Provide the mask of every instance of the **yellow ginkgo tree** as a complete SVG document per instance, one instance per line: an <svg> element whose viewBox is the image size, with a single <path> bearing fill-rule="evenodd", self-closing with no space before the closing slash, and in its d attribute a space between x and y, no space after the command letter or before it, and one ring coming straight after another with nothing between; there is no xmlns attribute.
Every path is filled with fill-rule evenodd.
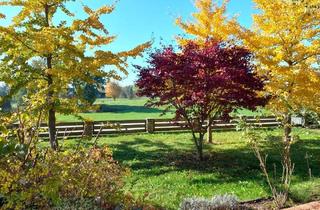
<svg viewBox="0 0 320 210"><path fill-rule="evenodd" d="M10 24L5 26L0 26L0 54L1 59L0 68L0 80L5 82L9 86L12 93L22 88L26 88L28 93L27 100L36 108L46 109L47 113L51 147L58 150L58 142L56 136L56 112L60 112L64 113L77 111L80 99L77 97L67 97L70 86L77 90L77 85L84 82L89 83L94 83L94 77L103 77L119 79L119 72L127 74L127 58L139 56L145 48L149 47L149 42L142 44L131 50L117 53L106 50L106 46L113 42L116 37L110 35L104 24L100 20L101 16L110 13L114 10L114 6L104 6L96 10L91 9L80 1L66 0L5 0L0 2L0 6L6 6L1 15L0 18L6 18L5 11L9 8L16 8L19 12L13 18ZM67 6L72 2L81 4L84 10L85 16L78 17L76 13L72 13ZM41 65L33 65L34 61L42 63Z"/></svg>
<svg viewBox="0 0 320 210"><path fill-rule="evenodd" d="M308 110L320 112L320 74L319 70L320 42L320 17L319 0L311 0L307 1L295 0L276 0L271 2L268 0L253 0L256 8L259 12L253 15L253 25L251 29L243 27L237 22L236 18L228 18L226 14L226 9L228 1L224 0L222 4L215 3L211 0L196 0L195 4L199 11L193 14L193 21L185 22L178 18L177 23L183 30L188 35L177 39L182 44L190 39L192 39L202 44L206 39L214 39L225 42L242 45L251 51L254 55L258 73L268 78L263 93L271 98L268 105L269 109L282 120L285 129L284 136L285 141L290 141L291 127L290 122L292 114L296 114L303 110Z"/></svg>
<svg viewBox="0 0 320 210"><path fill-rule="evenodd" d="M177 40L179 44L183 45L187 43L191 40L195 41L199 44L205 44L208 39L214 39L221 42L230 39L231 33L229 26L229 21L226 12L227 8L228 0L224 0L221 5L211 0L195 0L194 2L196 7L198 11L192 14L193 20L185 22L180 18L176 19L176 24L184 31L186 36L178 36Z"/></svg>
<svg viewBox="0 0 320 210"><path fill-rule="evenodd" d="M272 2L264 0L254 0L257 8L262 12L253 16L254 23L252 31L238 25L234 25L235 31L243 44L253 51L256 57L259 73L268 76L268 82L264 91L271 96L269 107L274 113L283 120L283 124L285 129L284 136L285 141L290 141L291 128L290 121L291 115L299 112L304 109L320 112L320 95L319 91L320 83L319 65L317 64L317 60L320 55L320 10L315 6L320 3L318 0L303 1L277 0Z"/></svg>
<svg viewBox="0 0 320 210"><path fill-rule="evenodd" d="M224 0L222 4L215 3L211 0L195 0L195 4L199 11L193 14L194 21L184 22L179 18L176 23L183 29L187 36L178 37L178 42L183 45L190 39L201 44L210 39L214 39L220 42L239 45L248 49L253 53L257 73L266 78L265 86L264 90L260 93L270 98L267 106L281 121L284 129L283 146L281 151L283 168L283 175L281 183L282 188L279 191L269 182L278 208L282 207L288 198L288 192L294 167L291 161L290 154L290 148L292 143L291 124L291 116L302 111L308 110L320 113L320 68L319 64L320 52L320 0L310 0L306 1L300 0L252 0L255 4L256 8L259 12L253 15L253 24L252 28L246 28L240 25L235 18L227 18L226 11L228 1ZM260 153L260 149L255 146L253 146L268 181L270 181L266 168L265 162ZM252 138L256 139L257 135Z"/></svg>
<svg viewBox="0 0 320 210"><path fill-rule="evenodd" d="M291 161L292 129L291 116L306 110L320 112L320 91L319 93L320 81L319 66L316 62L320 55L320 11L316 5L320 3L319 0L300 1L282 0L266 1L268 0L253 0L260 13L253 15L253 25L252 29L245 28L234 22L231 22L229 27L238 38L238 42L245 46L254 53L258 74L266 76L267 80L263 94L270 97L268 108L281 120L283 129L283 136L281 156L282 156L283 173L280 190L277 193L274 187L272 190L278 209L282 207L288 198L288 194L291 182L291 176L294 169L294 165Z"/></svg>

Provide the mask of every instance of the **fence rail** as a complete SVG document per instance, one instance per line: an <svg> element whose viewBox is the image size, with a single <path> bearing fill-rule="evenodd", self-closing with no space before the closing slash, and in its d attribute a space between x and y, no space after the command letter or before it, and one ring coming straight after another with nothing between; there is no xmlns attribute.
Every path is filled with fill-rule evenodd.
<svg viewBox="0 0 320 210"><path fill-rule="evenodd" d="M96 135L99 133L101 136L110 134L133 133L141 133L145 132L150 133L158 132L177 131L186 131L190 129L185 121L175 121L171 119L147 119L145 120L129 120L107 121L97 121L86 123L82 122L62 123L58 123L56 127L57 129L57 134L58 138L76 138L81 137L87 135ZM268 128L272 127L276 127L280 124L275 117L264 117L257 121L254 117L249 117L245 120L248 122L257 125L257 127ZM233 118L228 123L221 120L215 120L213 125L211 127L212 131L219 130L235 130L237 123L236 124L237 119ZM41 128L40 137L45 138L49 138L48 128L46 124L42 124L40 128Z"/></svg>

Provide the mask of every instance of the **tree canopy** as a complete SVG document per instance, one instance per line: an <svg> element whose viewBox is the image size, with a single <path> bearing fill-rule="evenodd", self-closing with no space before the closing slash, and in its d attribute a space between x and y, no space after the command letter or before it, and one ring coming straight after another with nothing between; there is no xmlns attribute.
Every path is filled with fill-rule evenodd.
<svg viewBox="0 0 320 210"><path fill-rule="evenodd" d="M211 125L215 117L228 117L228 114L238 107L248 108L253 110L260 105L264 105L266 99L258 95L257 92L263 90L263 83L261 78L254 72L255 68L251 62L252 56L250 52L245 49L234 46L226 46L225 44L212 41L207 41L204 46L191 42L180 48L181 52L176 53L172 47L168 47L151 54L148 67L136 67L139 71L139 76L136 84L139 88L138 95L149 97L148 105L153 106L170 106L176 108L176 119L184 119L188 121L188 125L192 130L197 148L201 159L202 159L202 145L203 137L206 131L206 127ZM195 133L199 133L199 137L195 137ZM204 122L209 119L209 124Z"/></svg>
<svg viewBox="0 0 320 210"><path fill-rule="evenodd" d="M195 0L198 11L193 14L194 20L185 23L181 18L177 20L178 25L182 28L187 35L191 35L190 39L202 44L209 38L211 38L239 45L251 51L254 56L258 74L269 77L263 93L271 96L268 106L272 111L280 117L290 113L295 113L299 112L303 109L308 109L319 112L320 100L318 88L320 83L319 64L317 64L320 54L320 14L317 9L318 0L303 1L295 0L283 1L285 0L276 0L271 3L267 0L254 0L255 5L261 12L253 15L253 25L252 29L243 27L237 22L236 18L228 18L226 9L228 1L224 0L221 6L211 0ZM183 37L177 37L182 43L189 40Z"/></svg>
<svg viewBox="0 0 320 210"><path fill-rule="evenodd" d="M104 24L100 21L101 15L110 14L114 9L114 5L107 5L95 10L91 9L89 6L83 5L83 9L86 15L86 18L77 18L77 14L70 11L67 5L73 0L32 0L24 1L9 0L5 1L1 1L0 6L4 6L17 7L20 11L13 19L10 25L6 26L0 26L0 54L1 58L0 75L0 80L5 82L10 88L11 95L23 87L28 90L28 102L33 104L35 109L46 109L47 113L51 144L53 148L58 149L55 133L55 112L68 113L73 113L79 111L78 103L81 98L77 97L68 98L60 96L66 94L71 84L77 88L77 84L89 83L95 83L94 77L103 77L116 79L120 79L119 72L127 74L127 58L139 56L145 48L150 46L149 42L142 44L131 50L120 52L112 52L104 48L114 41L117 37L111 35ZM35 60L41 60L45 65L36 68L30 64ZM5 14L1 14L0 18L5 18ZM78 4L82 1L76 1Z"/></svg>

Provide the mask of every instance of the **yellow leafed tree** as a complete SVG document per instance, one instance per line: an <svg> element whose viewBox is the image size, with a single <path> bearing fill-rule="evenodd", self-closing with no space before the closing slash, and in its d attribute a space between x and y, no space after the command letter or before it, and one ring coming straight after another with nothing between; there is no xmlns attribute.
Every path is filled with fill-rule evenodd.
<svg viewBox="0 0 320 210"><path fill-rule="evenodd" d="M112 100L116 100L117 97L118 99L120 95L122 90L119 84L115 82L109 82L106 84L105 91L105 95L108 97L110 97L114 99Z"/></svg>
<svg viewBox="0 0 320 210"><path fill-rule="evenodd" d="M176 24L188 35L187 37L179 36L177 38L179 44L183 45L191 39L199 43L203 44L209 39L214 39L218 41L224 41L230 39L232 36L232 32L229 27L230 24L226 14L227 5L230 0L224 0L220 6L218 3L211 0L195 0L194 2L196 7L198 11L192 14L193 20L184 22L181 17L176 20ZM234 21L236 20L232 19Z"/></svg>
<svg viewBox="0 0 320 210"><path fill-rule="evenodd" d="M190 22L184 22L179 18L176 23L194 40L201 43L210 38L220 41L230 42L242 45L252 51L255 56L258 73L267 77L268 81L266 84L264 94L271 97L268 106L278 117L282 119L285 126L285 137L288 141L290 137L290 116L303 110L311 110L320 113L320 77L318 60L320 55L320 13L319 9L320 1L316 0L303 1L297 0L276 0L271 2L267 0L253 0L256 6L261 12L252 16L254 23L252 29L244 28L237 22L235 18L229 19L226 15L226 8L228 1L224 0L221 6L211 0L196 0L195 4L199 11L193 14L194 20ZM178 37L178 41L183 44L189 38Z"/></svg>
<svg viewBox="0 0 320 210"><path fill-rule="evenodd" d="M291 134L291 116L306 110L314 111L320 114L320 67L319 63L320 53L320 0L310 0L306 1L300 0L253 0L257 9L260 10L258 14L253 15L253 27L250 29L243 27L234 19L227 18L226 13L226 5L228 1L224 1L221 7L218 3L214 4L211 0L195 0L198 12L193 14L194 20L190 22L183 22L180 18L176 23L190 36L177 38L181 45L187 42L189 37L197 42L202 43L208 39L214 39L225 42L240 45L250 50L254 55L258 73L266 77L265 90L261 93L271 98L269 99L268 108L281 120L284 131L282 158L284 169L282 183L284 192L279 194L273 194L279 209L287 199L293 167L290 157L290 147L292 139ZM275 192L273 187L272 191Z"/></svg>
<svg viewBox="0 0 320 210"><path fill-rule="evenodd" d="M316 61L320 55L320 17L319 0L302 1L296 0L277 0L272 2L264 0L254 0L256 7L263 12L253 16L254 24L251 30L244 28L239 25L234 25L235 32L244 45L254 52L257 62L259 73L268 76L268 82L265 88L265 93L272 96L268 106L278 117L282 119L285 130L284 136L286 141L290 141L291 127L290 119L292 114L298 113L305 109L320 112L320 91L319 93L320 81L319 66Z"/></svg>
<svg viewBox="0 0 320 210"><path fill-rule="evenodd" d="M141 55L144 49L150 46L149 42L142 44L131 50L117 53L102 49L115 40L116 36L111 36L108 31L100 20L101 16L110 13L114 10L114 6L104 6L96 10L92 10L87 6L82 6L87 17L79 18L69 10L67 5L74 0L5 0L0 2L0 6L15 7L20 11L13 19L10 25L6 26L0 26L0 51L1 57L0 80L5 82L9 86L12 93L18 90L22 87L26 88L28 92L28 102L33 103L33 107L46 110L48 121L51 145L53 149L58 149L58 142L56 139L56 112L67 113L76 113L79 107L79 97L63 97L68 94L71 85L77 95L77 87L84 83L94 83L94 77L104 77L108 78L119 79L119 72L126 74L127 58ZM35 61L39 61L44 64L35 67L31 64ZM1 14L0 18L6 18L5 14ZM107 65L109 71L103 71ZM75 1L81 5L82 1Z"/></svg>
<svg viewBox="0 0 320 210"><path fill-rule="evenodd" d="M274 188L272 189L275 202L278 208L282 208L287 199L291 181L291 176L294 169L294 165L291 161L292 127L291 122L291 116L306 110L310 110L320 113L320 91L319 93L320 81L319 66L316 62L320 55L320 0L299 1L287 0L276 0L272 1L264 0L253 0L257 8L262 12L253 16L254 24L252 29L246 29L237 24L232 23L234 31L241 43L254 53L258 72L267 77L267 82L263 93L271 97L267 107L282 121L283 130L282 155L283 172L282 187L276 194Z"/></svg>

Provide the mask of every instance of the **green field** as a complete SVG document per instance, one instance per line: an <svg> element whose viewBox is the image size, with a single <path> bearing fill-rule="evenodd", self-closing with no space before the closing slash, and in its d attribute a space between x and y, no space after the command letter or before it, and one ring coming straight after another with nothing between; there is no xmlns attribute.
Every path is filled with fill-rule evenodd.
<svg viewBox="0 0 320 210"><path fill-rule="evenodd" d="M115 100L109 99L98 99L96 103L104 106L105 111L101 112L91 113L84 113L80 114L81 116L91 120L97 121L118 120L132 120L136 119L157 118L172 118L173 115L169 113L161 117L162 111L163 113L163 108L149 108L144 106L147 100L144 98L140 99L119 99ZM77 117L69 115L57 115L57 122L69 122L80 121Z"/></svg>
<svg viewBox="0 0 320 210"><path fill-rule="evenodd" d="M139 98L135 99L119 99L115 100L109 99L98 99L96 103L104 107L104 112L87 113L83 113L79 115L81 116L94 121L122 120L127 120L146 119L148 118L152 119L167 118L171 118L174 116L173 112L162 115L164 107L156 108L149 108L144 106L147 101L147 98ZM75 122L80 120L77 117L70 115L57 115L57 122ZM250 116L256 114L252 112L247 110L241 110L240 113L244 115ZM266 110L261 111L265 114L269 114Z"/></svg>
<svg viewBox="0 0 320 210"><path fill-rule="evenodd" d="M270 191L259 168L259 164L252 152L239 132L218 132L213 134L215 145L206 145L205 150L208 159L201 164L197 161L190 133L167 133L123 135L109 136L100 139L100 144L106 144L112 148L115 159L125 166L131 169L132 175L126 179L125 190L133 194L135 198L139 198L143 200L168 209L176 209L183 198L194 196L210 197L219 194L231 193L236 195L242 200L247 200L270 196ZM292 158L295 165L294 177L290 196L297 202L320 198L320 130L294 129L294 134L300 136L301 140L292 146ZM279 177L282 169L277 150L266 145L264 149L269 154L268 161L271 177L274 173L272 163L276 163L277 175ZM308 170L305 157L306 153L313 156L310 160L313 178L308 179ZM267 132L275 136L280 136L280 129ZM74 146L77 141L65 141L66 147Z"/></svg>

